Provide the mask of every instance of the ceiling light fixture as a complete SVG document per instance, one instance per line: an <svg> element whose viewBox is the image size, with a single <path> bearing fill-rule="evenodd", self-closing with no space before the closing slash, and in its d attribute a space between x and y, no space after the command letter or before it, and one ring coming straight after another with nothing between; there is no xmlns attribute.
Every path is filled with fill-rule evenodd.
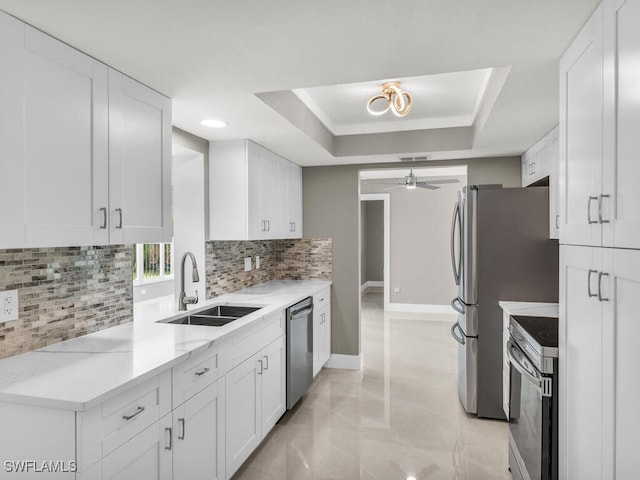
<svg viewBox="0 0 640 480"><path fill-rule="evenodd" d="M408 114L411 109L412 103L412 97L409 92L401 90L400 86L400 82L387 82L382 85L382 93L374 96L370 98L367 104L367 111L372 115L378 116L382 115L391 109L396 116L402 117ZM374 102L382 103L378 100L386 100L387 103L385 108L381 110L375 110L371 107Z"/></svg>
<svg viewBox="0 0 640 480"><path fill-rule="evenodd" d="M227 123L223 121L219 120L211 119L206 119L200 122L203 126L211 128L221 128L226 127Z"/></svg>

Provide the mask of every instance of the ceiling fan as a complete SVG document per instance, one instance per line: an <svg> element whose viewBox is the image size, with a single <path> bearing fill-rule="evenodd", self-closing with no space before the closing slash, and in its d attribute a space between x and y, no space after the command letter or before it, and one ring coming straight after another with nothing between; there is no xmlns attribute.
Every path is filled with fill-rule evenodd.
<svg viewBox="0 0 640 480"><path fill-rule="evenodd" d="M425 189L434 190L441 188L439 185L446 184L459 183L459 179L439 179L427 181L419 181L418 177L413 173L412 168L409 174L405 178L404 182L402 182L391 184L384 184L387 185L395 185L392 187L384 189L386 191L398 188L403 188L410 189L421 188Z"/></svg>

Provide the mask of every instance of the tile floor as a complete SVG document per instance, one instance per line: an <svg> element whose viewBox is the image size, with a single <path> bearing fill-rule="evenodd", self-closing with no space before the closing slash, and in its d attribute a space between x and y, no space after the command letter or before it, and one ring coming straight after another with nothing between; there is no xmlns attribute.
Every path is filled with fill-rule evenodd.
<svg viewBox="0 0 640 480"><path fill-rule="evenodd" d="M368 290L363 296L362 332L364 367L362 371L323 369L318 375L308 393L294 410L286 413L262 444L234 476L233 480L287 480L291 479L342 480L425 480L440 479L490 480L512 479L507 467L507 426L505 422L480 419L465 414L458 400L456 377L457 364L456 345L449 335L451 316L419 314L383 314L381 292Z"/></svg>

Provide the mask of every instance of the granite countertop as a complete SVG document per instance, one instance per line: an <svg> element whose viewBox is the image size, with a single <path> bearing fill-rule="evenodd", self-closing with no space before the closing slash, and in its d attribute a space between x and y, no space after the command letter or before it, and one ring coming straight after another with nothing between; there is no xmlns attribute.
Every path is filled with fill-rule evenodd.
<svg viewBox="0 0 640 480"><path fill-rule="evenodd" d="M512 315L543 317L559 318L559 305L556 303L522 302L504 301L499 301L499 305L507 314Z"/></svg>
<svg viewBox="0 0 640 480"><path fill-rule="evenodd" d="M269 282L207 300L189 308L189 312L197 312L215 304L234 303L261 306L260 310L222 327L167 324L156 321L182 317L186 312L179 312L173 296L142 302L134 307L134 321L59 343L31 352L0 360L0 401L78 411L88 410L123 391L148 379L236 332L262 320L264 316L287 307L331 285L331 281L310 280L286 281Z"/></svg>

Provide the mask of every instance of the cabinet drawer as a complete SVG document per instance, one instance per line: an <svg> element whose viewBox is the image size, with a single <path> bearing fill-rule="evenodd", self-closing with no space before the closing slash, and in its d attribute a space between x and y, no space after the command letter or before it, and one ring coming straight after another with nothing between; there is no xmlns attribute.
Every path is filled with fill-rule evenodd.
<svg viewBox="0 0 640 480"><path fill-rule="evenodd" d="M232 337L230 347L232 352L232 360L229 368L235 367L243 362L270 343L280 337L285 333L285 312L283 310L266 316L261 320L256 321L250 328L236 334Z"/></svg>
<svg viewBox="0 0 640 480"><path fill-rule="evenodd" d="M331 304L331 287L329 286L313 296L314 310L320 310Z"/></svg>
<svg viewBox="0 0 640 480"><path fill-rule="evenodd" d="M171 411L171 371L166 371L147 381L134 387L90 410L78 414L78 448L79 470L84 470L114 450Z"/></svg>
<svg viewBox="0 0 640 480"><path fill-rule="evenodd" d="M220 372L220 349L218 344L213 344L204 351L193 355L172 369L173 377L173 408L175 408L217 380Z"/></svg>

